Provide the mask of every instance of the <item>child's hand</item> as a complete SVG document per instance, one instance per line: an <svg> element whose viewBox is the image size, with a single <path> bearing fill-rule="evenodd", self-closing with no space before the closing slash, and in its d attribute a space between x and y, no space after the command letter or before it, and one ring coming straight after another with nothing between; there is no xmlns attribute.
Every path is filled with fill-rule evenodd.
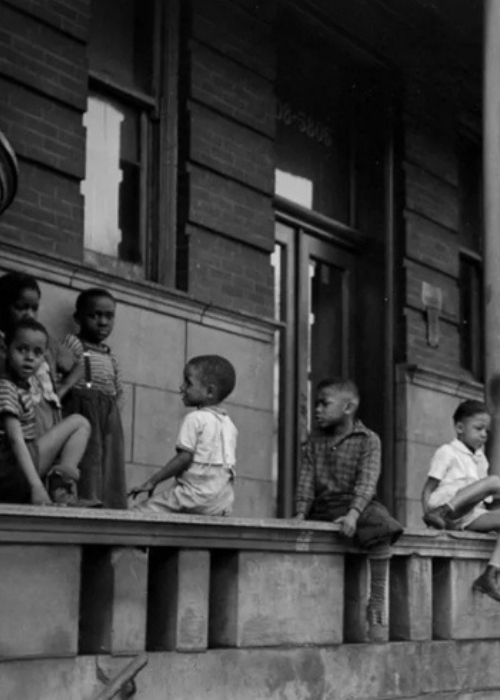
<svg viewBox="0 0 500 700"><path fill-rule="evenodd" d="M357 512L350 511L344 516L342 516L333 521L340 526L340 533L345 536L350 538L354 536L356 530L357 522L359 515Z"/></svg>
<svg viewBox="0 0 500 700"><path fill-rule="evenodd" d="M31 488L31 503L34 505L52 505L52 502L47 492L41 483L38 485L33 485Z"/></svg>
<svg viewBox="0 0 500 700"><path fill-rule="evenodd" d="M151 486L147 484L143 484L142 486L135 487L130 490L127 495L135 499L139 495L142 493L147 493L149 499L152 495L156 486Z"/></svg>
<svg viewBox="0 0 500 700"><path fill-rule="evenodd" d="M301 521L305 520L305 515L302 513L297 513L293 518L293 520L297 521Z"/></svg>

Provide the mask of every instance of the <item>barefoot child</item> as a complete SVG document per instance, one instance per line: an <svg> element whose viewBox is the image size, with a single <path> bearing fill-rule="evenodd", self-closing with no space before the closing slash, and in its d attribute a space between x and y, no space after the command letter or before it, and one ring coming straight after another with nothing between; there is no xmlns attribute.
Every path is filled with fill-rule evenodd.
<svg viewBox="0 0 500 700"><path fill-rule="evenodd" d="M143 484L131 490L130 495L134 498L145 491L150 498L137 508L159 512L178 512L225 516L231 513L234 497L233 487L237 430L230 418L220 404L233 390L235 385L235 372L231 363L216 354L192 358L184 369L184 381L180 389L184 405L196 409L186 415L179 431L176 448L177 453L166 465ZM157 485L175 476L174 486L155 497L151 497Z"/></svg>
<svg viewBox="0 0 500 700"><path fill-rule="evenodd" d="M484 504L493 497L500 498L500 478L496 476L488 476L488 462L483 450L487 439L491 421L487 406L482 402L467 400L460 404L453 415L456 439L440 447L433 456L427 480L422 493L423 519L427 525L440 529L463 530L481 532L500 531L500 510L488 510ZM500 537L486 569L473 584L473 588L500 602L500 583L498 579L500 571Z"/></svg>
<svg viewBox="0 0 500 700"><path fill-rule="evenodd" d="M34 319L24 319L6 333L4 338L6 351L5 374L0 380L0 502L48 505L51 501L42 480L50 470L55 461L59 457L58 472L69 480L77 481L79 477L78 465L85 449L90 432L89 424L82 416L74 415L62 421L37 439L34 409L30 385L36 372L43 361L47 348L48 337L45 328Z"/></svg>
<svg viewBox="0 0 500 700"><path fill-rule="evenodd" d="M367 608L367 617L370 641L386 641L388 628L387 615L385 608L390 547L403 532L403 528L374 497L381 467L381 448L379 436L367 428L355 416L359 403L359 394L356 386L352 381L339 378L324 379L317 387L315 411L318 433L309 437L303 450L302 463L296 495L296 519L301 520L307 519L339 523L341 534L352 540L367 553L370 565L371 588Z"/></svg>
<svg viewBox="0 0 500 700"><path fill-rule="evenodd" d="M81 476L79 491L81 497L101 501L105 508L126 508L125 464L123 431L120 412L124 399L120 370L116 357L104 342L112 332L115 318L116 301L109 291L99 288L93 288L83 291L77 298L74 318L79 326L79 335L69 334L63 344L72 351L76 357L80 368L80 376L68 394L64 404L65 413L79 413L88 419L92 428L92 434L80 466Z"/></svg>

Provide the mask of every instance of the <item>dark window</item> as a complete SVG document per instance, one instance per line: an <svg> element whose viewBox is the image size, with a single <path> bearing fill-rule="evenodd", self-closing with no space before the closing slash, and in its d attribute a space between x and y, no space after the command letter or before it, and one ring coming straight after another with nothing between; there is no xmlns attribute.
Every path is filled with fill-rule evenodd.
<svg viewBox="0 0 500 700"><path fill-rule="evenodd" d="M161 156L166 117L164 96L169 75L166 61L171 3L154 0L93 0L88 52L89 70L89 92L84 124L86 128L86 178L82 184L85 206L84 242L86 261L134 276L159 279L158 267L159 231L173 230L159 221L160 214L155 193L164 163Z"/></svg>
<svg viewBox="0 0 500 700"><path fill-rule="evenodd" d="M459 158L460 227L459 233L461 245L459 286L460 296L461 366L468 371L479 381L484 381L484 307L483 284L483 260L482 256L483 240L482 205L482 163L480 142L466 135L461 135L459 142L458 154Z"/></svg>
<svg viewBox="0 0 500 700"><path fill-rule="evenodd" d="M476 379L483 382L484 376L484 343L483 298L483 272L481 260L463 253L460 257L460 303L461 313L460 317L461 331L461 366L473 374Z"/></svg>

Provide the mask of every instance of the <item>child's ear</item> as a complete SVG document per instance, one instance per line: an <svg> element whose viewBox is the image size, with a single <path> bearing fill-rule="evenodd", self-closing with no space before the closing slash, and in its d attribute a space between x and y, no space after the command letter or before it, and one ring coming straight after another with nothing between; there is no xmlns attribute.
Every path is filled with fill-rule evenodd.
<svg viewBox="0 0 500 700"><path fill-rule="evenodd" d="M347 401L344 411L346 415L351 415L355 413L358 407L358 402L353 398Z"/></svg>
<svg viewBox="0 0 500 700"><path fill-rule="evenodd" d="M213 397L217 396L217 389L216 385L212 384L208 384L207 389L207 393L210 398L215 398Z"/></svg>

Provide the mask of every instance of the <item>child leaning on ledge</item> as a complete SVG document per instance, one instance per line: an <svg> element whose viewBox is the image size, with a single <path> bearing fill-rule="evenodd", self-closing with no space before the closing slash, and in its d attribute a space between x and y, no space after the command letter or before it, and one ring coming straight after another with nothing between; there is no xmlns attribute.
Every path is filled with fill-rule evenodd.
<svg viewBox="0 0 500 700"><path fill-rule="evenodd" d="M489 465L483 450L490 428L491 418L486 404L469 399L459 405L453 416L456 439L440 447L434 454L426 482L422 493L423 519L426 524L439 529L462 530L481 532L500 531L500 510L487 510L485 503L493 498L500 499L500 477L488 474ZM498 538L495 548L485 571L473 582L473 589L500 601L500 538Z"/></svg>
<svg viewBox="0 0 500 700"><path fill-rule="evenodd" d="M318 431L309 437L303 449L302 462L296 497L296 519L305 519L334 522L340 524L340 531L343 536L350 538L367 553L370 565L371 590L367 608L367 620L371 641L384 641L387 631L386 594L390 545L396 541L403 531L402 527L374 497L381 468L381 446L379 437L355 417L359 402L358 389L352 381L339 378L324 379L317 387L315 415Z"/></svg>
<svg viewBox="0 0 500 700"><path fill-rule="evenodd" d="M192 358L184 368L184 381L180 389L184 405L196 409L186 415L181 426L176 443L176 455L166 465L143 484L131 490L129 495L135 497L144 492L148 494L149 500L135 507L146 511L187 513L226 516L231 513L234 497L233 489L237 430L230 418L220 404L233 391L235 384L235 370L229 361L217 355L206 355ZM175 476L174 485L157 496L151 497L157 485Z"/></svg>

